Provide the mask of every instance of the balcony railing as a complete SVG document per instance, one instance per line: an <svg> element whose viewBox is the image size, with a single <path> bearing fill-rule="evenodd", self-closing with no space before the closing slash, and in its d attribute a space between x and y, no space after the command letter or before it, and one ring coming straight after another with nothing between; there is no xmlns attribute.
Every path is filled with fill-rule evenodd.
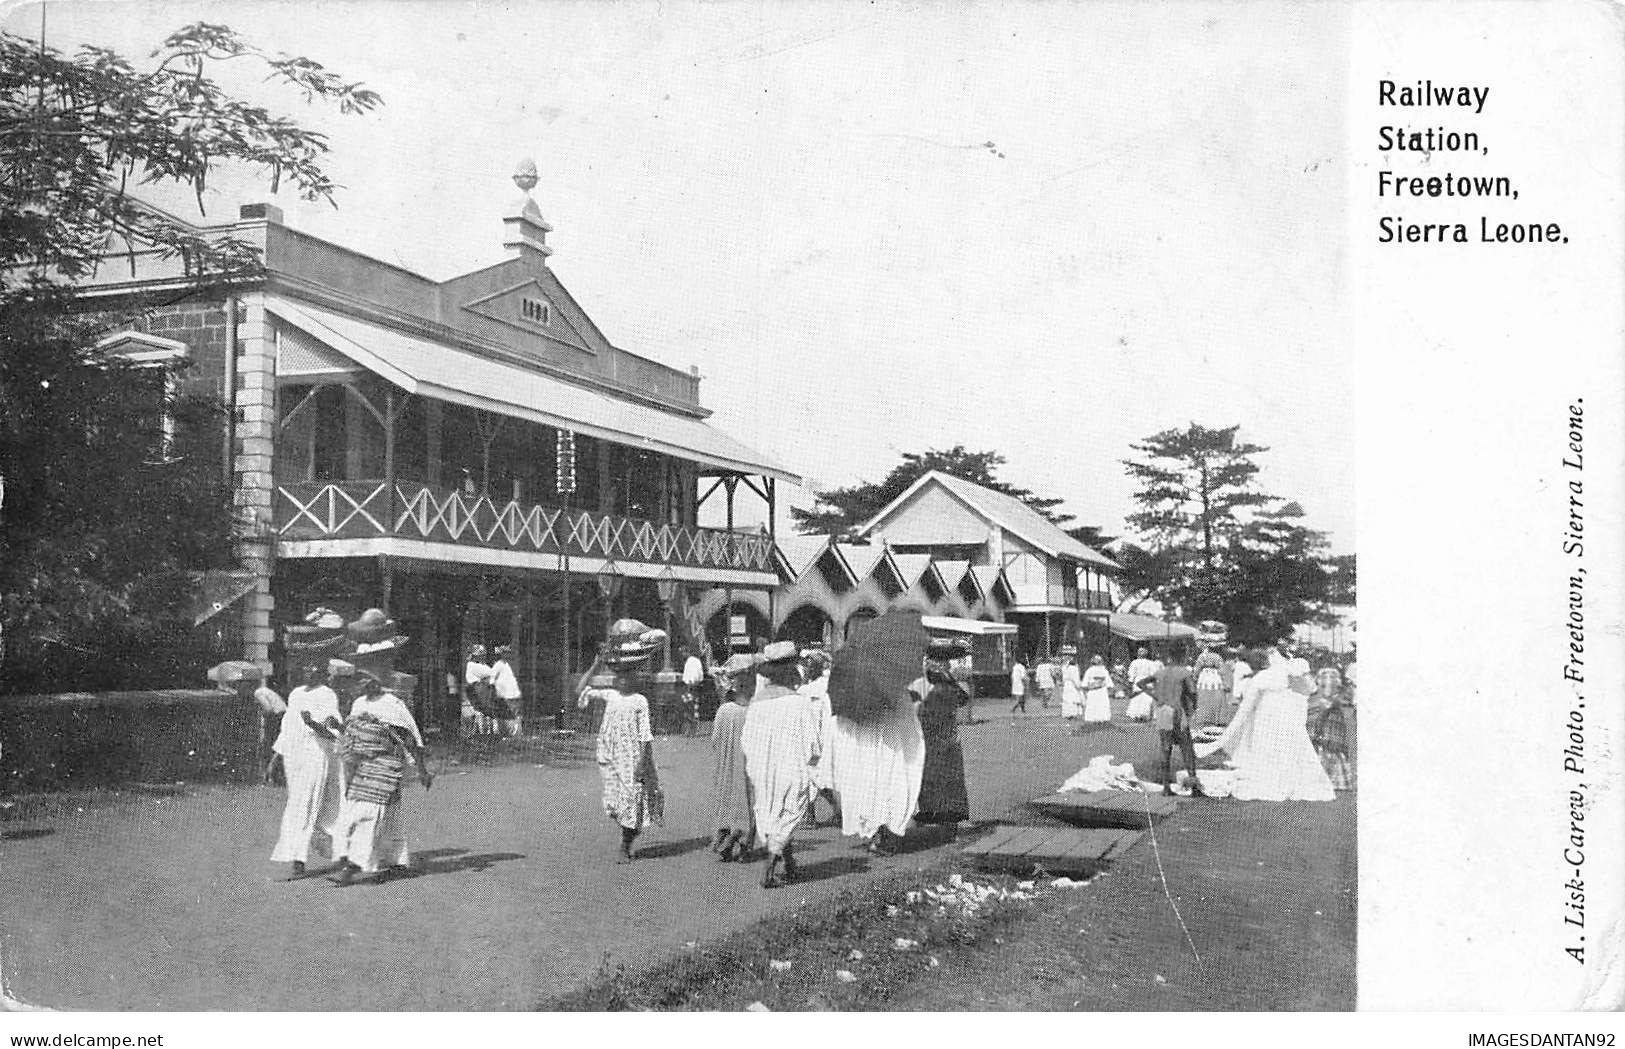
<svg viewBox="0 0 1625 1049"><path fill-rule="evenodd" d="M536 553L738 571L773 572L772 541L769 536L698 527L664 524L582 510L491 499L413 482L396 482L392 490L382 481L288 482L277 486L273 514L277 537L286 540L322 540L390 537Z"/></svg>
<svg viewBox="0 0 1625 1049"><path fill-rule="evenodd" d="M1011 585L1016 605L1041 605L1084 610L1109 609L1113 606L1108 591L1082 590L1069 586L1033 583Z"/></svg>

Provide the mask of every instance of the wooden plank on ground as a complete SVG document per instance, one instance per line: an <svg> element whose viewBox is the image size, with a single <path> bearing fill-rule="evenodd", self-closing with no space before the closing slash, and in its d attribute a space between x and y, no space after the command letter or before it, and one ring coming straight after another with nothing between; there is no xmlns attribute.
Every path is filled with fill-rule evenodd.
<svg viewBox="0 0 1625 1049"><path fill-rule="evenodd" d="M1173 813L1177 807L1174 798L1160 795L1149 795L1136 791L1107 791L1088 794L1065 793L1050 795L1030 801L1027 805L1045 814L1077 826L1094 827L1145 827L1150 822L1160 820Z"/></svg>
<svg viewBox="0 0 1625 1049"><path fill-rule="evenodd" d="M1040 843L1026 852L1020 859L1032 865L1050 871L1064 871L1068 865L1067 857L1076 844L1076 837L1079 832L1072 828L1051 828Z"/></svg>
<svg viewBox="0 0 1625 1049"><path fill-rule="evenodd" d="M1142 831L1119 831L1117 842L1112 848L1102 859L1108 864L1115 863L1128 852L1146 835Z"/></svg>
<svg viewBox="0 0 1625 1049"><path fill-rule="evenodd" d="M1044 843L1058 828L1044 827L1023 828L1023 832L1013 837L994 850L990 850L990 854L994 853L1012 860L1022 857Z"/></svg>
<svg viewBox="0 0 1625 1049"><path fill-rule="evenodd" d="M1011 825L999 825L976 841L966 846L962 851L965 855L978 856L986 855L989 851L1002 845L1010 839L1028 828Z"/></svg>
<svg viewBox="0 0 1625 1049"><path fill-rule="evenodd" d="M1142 835L1142 831L1104 828L1028 827L1001 825L988 834L983 841L968 846L963 852L983 868L1022 872L1039 868L1053 875L1090 876L1107 866L1134 845Z"/></svg>

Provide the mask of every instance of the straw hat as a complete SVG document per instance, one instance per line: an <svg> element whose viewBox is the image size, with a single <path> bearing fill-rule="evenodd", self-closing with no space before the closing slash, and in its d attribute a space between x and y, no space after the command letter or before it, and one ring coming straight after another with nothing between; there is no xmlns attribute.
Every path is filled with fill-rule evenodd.
<svg viewBox="0 0 1625 1049"><path fill-rule="evenodd" d="M628 669L635 667L650 658L665 643L666 635L664 631L650 628L636 619L621 619L612 624L603 647L603 659L606 665L612 668Z"/></svg>

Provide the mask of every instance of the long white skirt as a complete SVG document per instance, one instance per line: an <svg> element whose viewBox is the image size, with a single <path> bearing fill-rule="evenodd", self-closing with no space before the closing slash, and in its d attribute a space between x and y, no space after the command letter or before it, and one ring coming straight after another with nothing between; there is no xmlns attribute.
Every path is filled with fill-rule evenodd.
<svg viewBox="0 0 1625 1049"><path fill-rule="evenodd" d="M835 719L829 708L829 703L827 698L820 702L815 700L814 705L818 722L821 759L811 770L812 786L815 791L835 788L830 770L833 763L832 751L835 732Z"/></svg>
<svg viewBox="0 0 1625 1049"><path fill-rule="evenodd" d="M877 720L860 722L844 717L835 717L831 750L827 757L834 789L839 793L844 834L868 838L884 827L902 836L918 804L924 765L925 741L917 717L911 705Z"/></svg>
<svg viewBox="0 0 1625 1049"><path fill-rule="evenodd" d="M389 805L345 799L341 811L338 830L334 844L336 854L359 866L363 872L372 873L388 867L405 866L411 863L402 810L405 789L396 800Z"/></svg>
<svg viewBox="0 0 1625 1049"><path fill-rule="evenodd" d="M338 825L342 801L340 778L341 763L326 751L302 752L283 756L288 794L280 826L279 836L270 859L275 862L308 862L313 848L321 856L330 856Z"/></svg>
<svg viewBox="0 0 1625 1049"><path fill-rule="evenodd" d="M1199 758L1223 749L1235 769L1231 796L1243 800L1282 801L1286 800L1333 801L1336 794L1306 730L1307 698L1289 689L1269 690L1249 695L1223 735L1214 743L1195 747Z"/></svg>
<svg viewBox="0 0 1625 1049"><path fill-rule="evenodd" d="M1090 689L1084 693L1084 701L1082 715L1085 722L1094 723L1111 722L1110 692L1108 688Z"/></svg>
<svg viewBox="0 0 1625 1049"><path fill-rule="evenodd" d="M1063 683L1061 691L1061 710L1064 718L1075 718L1083 715L1084 709L1083 693L1078 687L1070 683Z"/></svg>

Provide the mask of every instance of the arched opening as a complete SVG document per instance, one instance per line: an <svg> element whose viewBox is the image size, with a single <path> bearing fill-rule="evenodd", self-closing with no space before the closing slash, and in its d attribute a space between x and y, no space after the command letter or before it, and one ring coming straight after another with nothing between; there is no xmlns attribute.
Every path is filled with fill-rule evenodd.
<svg viewBox="0 0 1625 1049"><path fill-rule="evenodd" d="M730 652L730 617L743 617L743 631L736 631L750 640L742 646L748 649L755 649L757 641L770 637L771 627L767 614L750 603L736 599L731 607L725 606L713 614L706 624L706 640L711 650L713 661L725 660Z"/></svg>
<svg viewBox="0 0 1625 1049"><path fill-rule="evenodd" d="M855 627L865 622L878 618L879 612L866 606L854 610L848 617L844 625L842 636L843 641L848 638Z"/></svg>
<svg viewBox="0 0 1625 1049"><path fill-rule="evenodd" d="M833 621L824 611L812 604L803 604L788 615L777 632L778 639L794 641L800 647L816 644L828 645L834 638Z"/></svg>

